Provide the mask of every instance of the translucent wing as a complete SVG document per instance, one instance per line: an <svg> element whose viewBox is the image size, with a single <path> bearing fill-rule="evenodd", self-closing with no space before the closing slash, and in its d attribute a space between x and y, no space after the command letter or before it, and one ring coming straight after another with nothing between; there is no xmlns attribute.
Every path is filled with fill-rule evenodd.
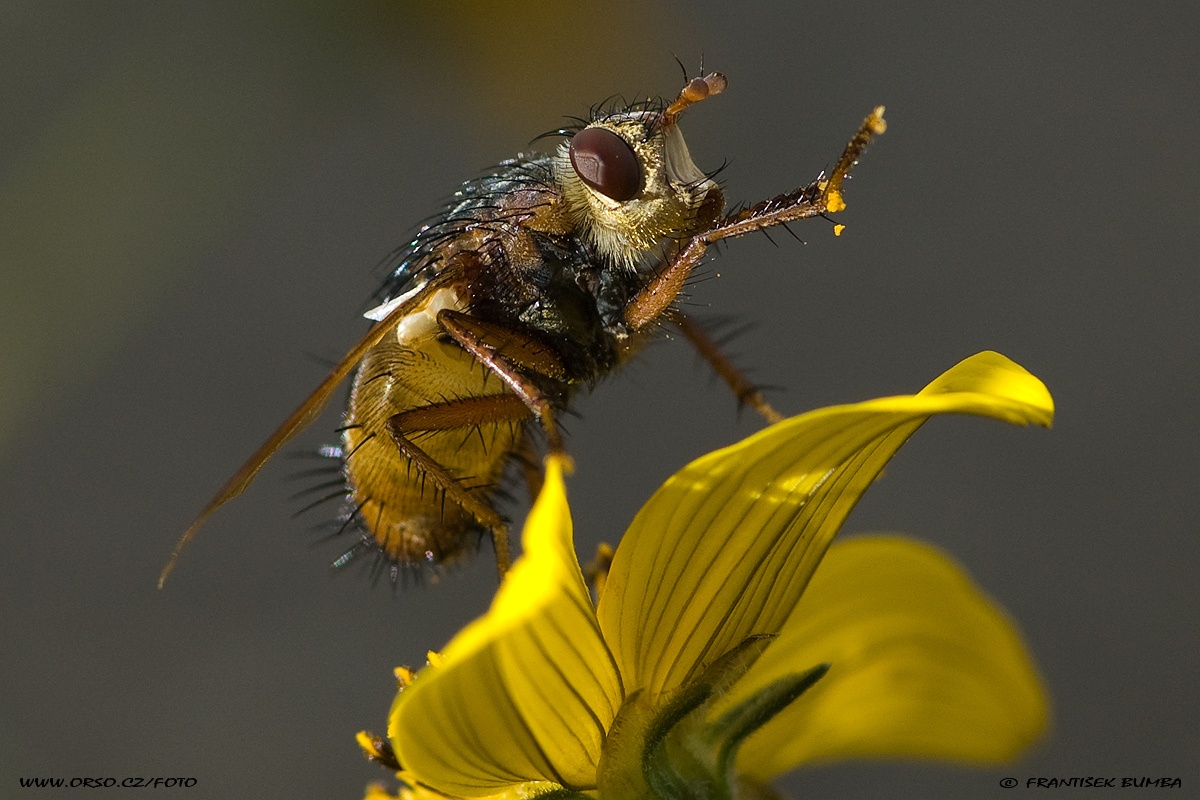
<svg viewBox="0 0 1200 800"><path fill-rule="evenodd" d="M433 290L444 284L446 280L432 280L394 307L349 351L317 388L274 432L250 457L207 504L180 538L159 577L157 586L161 589L187 546L210 515L223 505L239 495L247 488L264 465L278 450L318 416L339 384L345 379L367 352L393 330L404 317L426 300Z"/></svg>

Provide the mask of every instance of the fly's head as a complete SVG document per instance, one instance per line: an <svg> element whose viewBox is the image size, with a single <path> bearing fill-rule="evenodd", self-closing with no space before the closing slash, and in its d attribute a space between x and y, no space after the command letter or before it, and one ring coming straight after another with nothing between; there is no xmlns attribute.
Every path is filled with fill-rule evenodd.
<svg viewBox="0 0 1200 800"><path fill-rule="evenodd" d="M725 78L716 72L690 82L676 100L664 109L635 108L600 116L561 145L555 159L555 177L561 188L572 226L580 238L620 268L632 270L666 239L685 240L709 226L722 212L725 201L719 185L695 165L677 123L680 112L689 105L724 90Z"/></svg>

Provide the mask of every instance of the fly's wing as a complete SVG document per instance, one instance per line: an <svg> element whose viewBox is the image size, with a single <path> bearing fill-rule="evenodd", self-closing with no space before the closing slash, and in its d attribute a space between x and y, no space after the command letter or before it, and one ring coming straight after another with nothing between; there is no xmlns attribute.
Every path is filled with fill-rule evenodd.
<svg viewBox="0 0 1200 800"><path fill-rule="evenodd" d="M161 589L187 546L210 515L223 505L245 491L266 462L284 445L318 416L339 384L344 380L370 349L383 340L412 309L416 308L437 288L446 281L432 280L390 310L344 357L317 388L250 457L207 504L180 538L159 577L157 586Z"/></svg>

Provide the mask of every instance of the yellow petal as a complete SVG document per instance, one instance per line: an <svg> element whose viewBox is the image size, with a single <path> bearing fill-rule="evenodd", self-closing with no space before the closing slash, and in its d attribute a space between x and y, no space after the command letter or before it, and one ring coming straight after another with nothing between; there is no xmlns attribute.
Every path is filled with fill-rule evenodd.
<svg viewBox="0 0 1200 800"><path fill-rule="evenodd" d="M393 795L384 785L376 783L368 786L363 800L454 800L421 785L401 785ZM531 783L511 786L499 793L487 796L480 800L532 800L549 792L562 790L543 783Z"/></svg>
<svg viewBox="0 0 1200 800"><path fill-rule="evenodd" d="M367 786L364 796L364 800L399 800L399 795L388 792L385 786L378 783L374 783Z"/></svg>
<svg viewBox="0 0 1200 800"><path fill-rule="evenodd" d="M544 486L528 518L523 537L524 553L506 577L488 613L462 630L441 653L441 665L424 669L396 698L389 721L389 736L403 769L416 780L447 794L481 797L527 781L546 781L576 789L593 786L603 737L623 697L615 666L600 633L573 547L571 522L558 459L548 459Z"/></svg>
<svg viewBox="0 0 1200 800"><path fill-rule="evenodd" d="M698 459L669 479L640 511L617 550L597 613L628 690L644 687L655 693L681 686L700 669L753 634L778 632L847 514L903 442L932 414L961 413L992 417L1017 424L1049 424L1053 411L1050 396L1041 382L1013 362L996 353L980 353L952 368L918 395L887 398L818 410L777 424L737 444Z"/></svg>
<svg viewBox="0 0 1200 800"><path fill-rule="evenodd" d="M1010 760L1041 734L1047 720L1047 701L1036 669L1010 618L978 589L959 566L935 548L896 536L855 537L832 545L780 635L723 702L729 704L778 678L824 662L833 665L825 676L783 712L746 740L738 754L738 770L763 781L805 763L851 757L934 758L986 763Z"/></svg>

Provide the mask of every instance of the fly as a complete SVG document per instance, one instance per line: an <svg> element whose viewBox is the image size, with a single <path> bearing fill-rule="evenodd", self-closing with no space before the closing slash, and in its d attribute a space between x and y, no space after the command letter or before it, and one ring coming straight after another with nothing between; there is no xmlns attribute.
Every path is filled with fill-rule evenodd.
<svg viewBox="0 0 1200 800"><path fill-rule="evenodd" d="M491 174L462 184L446 208L399 253L398 263L379 292L380 304L365 316L376 322L324 380L213 497L181 537L159 578L160 588L203 522L221 506L244 491L270 457L317 416L341 382L354 373L339 448L333 448L344 483L345 524L358 530L362 538L336 564L373 549L386 559L394 581L405 566L449 563L468 553L481 535L490 534L501 576L510 564L506 522L496 509L495 489L509 463L535 453L539 434L547 451L561 454L565 448L556 419L580 388L591 385L636 353L665 323L677 329L743 401L771 423L782 418L697 324L675 307L677 297L710 244L842 209L841 185L871 140L885 130L882 106L873 110L850 140L833 170L807 185L726 215L720 185L694 165L677 122L686 108L726 89L725 76L712 73L689 81L672 103L649 101L594 114L589 122L555 132L565 138L552 155L522 156L503 163Z"/></svg>

